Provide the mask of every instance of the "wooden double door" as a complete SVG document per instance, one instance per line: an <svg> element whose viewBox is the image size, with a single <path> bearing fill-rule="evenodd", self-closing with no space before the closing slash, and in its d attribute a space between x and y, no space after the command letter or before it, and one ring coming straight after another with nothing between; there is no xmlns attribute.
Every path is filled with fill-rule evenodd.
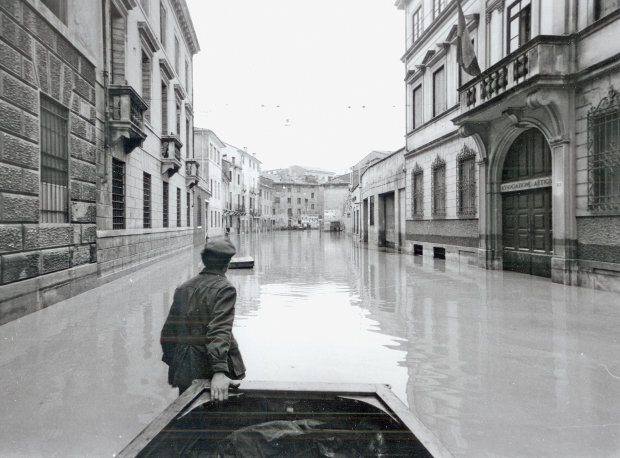
<svg viewBox="0 0 620 458"><path fill-rule="evenodd" d="M503 259L504 269L518 272L547 277L551 277L552 230L551 187L527 191L506 193L502 196L503 210Z"/></svg>
<svg viewBox="0 0 620 458"><path fill-rule="evenodd" d="M553 251L552 204L551 185L551 155L549 145L541 132L536 129L530 129L521 134L511 146L504 163L502 178L502 213L503 261L504 269L546 277L551 277L551 259Z"/></svg>

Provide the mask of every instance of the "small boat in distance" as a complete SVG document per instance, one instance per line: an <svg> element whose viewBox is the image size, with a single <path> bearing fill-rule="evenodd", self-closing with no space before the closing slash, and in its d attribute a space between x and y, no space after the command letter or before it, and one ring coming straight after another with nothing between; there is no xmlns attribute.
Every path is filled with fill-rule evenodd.
<svg viewBox="0 0 620 458"><path fill-rule="evenodd" d="M280 456L324 456L355 457L363 456L390 457L453 457L438 439L391 391L387 385L364 384L302 383L242 381L239 389L231 392L228 400L222 403L210 400L210 381L198 379L119 453L117 457L202 456Z"/></svg>
<svg viewBox="0 0 620 458"><path fill-rule="evenodd" d="M232 257L229 265L229 269L250 269L254 267L254 258L248 256L248 257Z"/></svg>

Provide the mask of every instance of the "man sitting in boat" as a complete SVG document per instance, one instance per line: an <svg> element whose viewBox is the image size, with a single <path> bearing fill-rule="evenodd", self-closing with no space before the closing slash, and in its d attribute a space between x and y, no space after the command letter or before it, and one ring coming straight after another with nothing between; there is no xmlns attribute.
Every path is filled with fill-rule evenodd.
<svg viewBox="0 0 620 458"><path fill-rule="evenodd" d="M239 386L235 381L245 377L245 368L242 357L232 331L235 310L236 290L230 283L225 276L230 260L237 251L227 236L213 240L208 240L201 254L202 260L205 267L199 274L176 289L171 309L161 332L162 360L169 366L168 381L173 387L179 387L179 395L189 387L194 379L211 379L211 399L222 401L227 399L229 386Z"/></svg>

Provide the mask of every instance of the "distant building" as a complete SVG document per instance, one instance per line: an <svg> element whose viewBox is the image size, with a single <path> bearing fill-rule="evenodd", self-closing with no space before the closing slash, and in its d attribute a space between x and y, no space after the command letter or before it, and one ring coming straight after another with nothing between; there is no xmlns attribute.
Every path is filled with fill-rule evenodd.
<svg viewBox="0 0 620 458"><path fill-rule="evenodd" d="M620 291L620 148L620 71L618 65L618 47L612 37L620 36L620 2L596 0L585 2L526 0L510 1L462 0L465 22L482 74L470 76L457 63L459 1L397 0L396 5L405 12L407 44L404 56L407 92L406 139L407 200L406 249L429 256L444 257L449 261L471 263L490 269L505 269L553 278L554 282Z"/></svg>
<svg viewBox="0 0 620 458"><path fill-rule="evenodd" d="M275 218L275 229L283 229L301 226L303 221L311 217L322 218L323 207L322 204L322 189L318 184L302 182L288 181L277 181L273 180L273 211Z"/></svg>
<svg viewBox="0 0 620 458"><path fill-rule="evenodd" d="M274 188L274 184L273 180L265 176L261 175L259 178L259 203L260 219L261 223L260 228L262 230L273 230L275 223L275 213L273 205Z"/></svg>

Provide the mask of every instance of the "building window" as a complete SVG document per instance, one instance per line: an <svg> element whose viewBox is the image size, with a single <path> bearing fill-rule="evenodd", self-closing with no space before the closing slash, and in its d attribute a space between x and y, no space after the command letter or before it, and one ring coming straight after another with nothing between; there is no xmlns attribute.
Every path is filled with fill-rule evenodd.
<svg viewBox="0 0 620 458"><path fill-rule="evenodd" d="M291 203L291 199L289 196L287 199L287 203L290 204Z"/></svg>
<svg viewBox="0 0 620 458"><path fill-rule="evenodd" d="M143 171L143 228L152 228L151 217L151 175Z"/></svg>
<svg viewBox="0 0 620 458"><path fill-rule="evenodd" d="M169 227L169 183L167 182L163 182L163 227L165 228Z"/></svg>
<svg viewBox="0 0 620 458"><path fill-rule="evenodd" d="M287 210L287 214L290 218L293 214L292 208L288 208Z"/></svg>
<svg viewBox="0 0 620 458"><path fill-rule="evenodd" d="M431 189L432 201L432 216L437 217L444 217L446 213L446 164L444 160L437 156L431 167L432 173Z"/></svg>
<svg viewBox="0 0 620 458"><path fill-rule="evenodd" d="M142 50L142 63L141 67L142 77L142 97L145 102L147 106L147 110L144 113L144 119L150 122L150 108L151 102L152 80L152 62L150 57Z"/></svg>
<svg viewBox="0 0 620 458"><path fill-rule="evenodd" d="M186 59L185 64L185 86L187 91L189 91L189 84L190 72L189 67L189 63Z"/></svg>
<svg viewBox="0 0 620 458"><path fill-rule="evenodd" d="M313 204L311 204L311 209L314 209L315 207L315 205Z"/></svg>
<svg viewBox="0 0 620 458"><path fill-rule="evenodd" d="M445 10L447 2L447 0L433 0L433 17L434 19L438 17L441 12Z"/></svg>
<svg viewBox="0 0 620 458"><path fill-rule="evenodd" d="M607 97L603 98L597 107L590 110L588 114L588 162L589 182L588 205L589 210L597 212L614 211L620 210L620 94L612 88Z"/></svg>
<svg viewBox="0 0 620 458"><path fill-rule="evenodd" d="M162 135L168 135L168 86L164 83L162 83L161 88L161 106L162 128Z"/></svg>
<svg viewBox="0 0 620 458"><path fill-rule="evenodd" d="M180 63L181 59L180 52L180 45L179 40L177 36L175 36L175 70L177 74L177 76L180 76Z"/></svg>
<svg viewBox="0 0 620 458"><path fill-rule="evenodd" d="M181 107L179 102L177 100L176 105L176 133L177 137L181 138Z"/></svg>
<svg viewBox="0 0 620 458"><path fill-rule="evenodd" d="M531 0L518 0L508 8L508 25L507 29L508 37L508 48L507 52L511 53L531 39Z"/></svg>
<svg viewBox="0 0 620 458"><path fill-rule="evenodd" d="M125 75L125 57L126 37L127 21L125 17L114 8L111 9L111 35L111 76L112 84L119 85L125 85L126 78Z"/></svg>
<svg viewBox="0 0 620 458"><path fill-rule="evenodd" d="M603 17L620 8L620 0L594 0L594 19L597 20Z"/></svg>
<svg viewBox="0 0 620 458"><path fill-rule="evenodd" d="M374 224L374 196L370 196L369 203L369 222L370 226L373 226Z"/></svg>
<svg viewBox="0 0 620 458"><path fill-rule="evenodd" d="M50 9L52 13L56 16L65 24L67 24L67 0L42 0L42 3Z"/></svg>
<svg viewBox="0 0 620 458"><path fill-rule="evenodd" d="M186 224L189 228L191 225L191 206L190 193L186 193L186 216L187 224Z"/></svg>
<svg viewBox="0 0 620 458"><path fill-rule="evenodd" d="M274 202L276 204L280 204L280 197L275 197Z"/></svg>
<svg viewBox="0 0 620 458"><path fill-rule="evenodd" d="M167 22L167 13L164 5L163 2L160 2L160 39L161 43L164 48L166 47L166 42Z"/></svg>
<svg viewBox="0 0 620 458"><path fill-rule="evenodd" d="M446 110L446 87L445 70L443 66L433 73L433 115L434 117L442 113Z"/></svg>
<svg viewBox="0 0 620 458"><path fill-rule="evenodd" d="M125 163L113 157L112 162L112 196L113 218L113 229L125 229Z"/></svg>
<svg viewBox="0 0 620 458"><path fill-rule="evenodd" d="M424 213L423 210L424 201L423 186L423 171L421 167L416 163L412 176L413 185L412 204L412 213L414 218L422 218Z"/></svg>
<svg viewBox="0 0 620 458"><path fill-rule="evenodd" d="M186 139L185 146L186 158L190 158L190 154L191 150L190 141L191 136L190 135L191 130L191 126L189 117L186 117ZM191 155L193 158L193 153Z"/></svg>
<svg viewBox="0 0 620 458"><path fill-rule="evenodd" d="M471 217L476 215L476 181L475 158L475 151L465 145L457 157L457 214L461 217Z"/></svg>
<svg viewBox="0 0 620 458"><path fill-rule="evenodd" d="M68 202L68 115L68 109L45 97L41 97L40 105L41 111L41 186L40 209L40 222L45 223L64 223L69 221Z"/></svg>
<svg viewBox="0 0 620 458"><path fill-rule="evenodd" d="M314 191L312 194L311 192L311 198L314 199L315 197Z"/></svg>
<svg viewBox="0 0 620 458"><path fill-rule="evenodd" d="M297 204L301 204L301 198L297 198Z"/></svg>
<svg viewBox="0 0 620 458"><path fill-rule="evenodd" d="M412 113L413 121L412 125L413 129L419 127L423 122L423 105L422 96L423 98L422 89L421 85L412 90L412 106L413 110Z"/></svg>
<svg viewBox="0 0 620 458"><path fill-rule="evenodd" d="M418 8L412 15L412 41L415 42L420 36L422 32L423 23L422 22L422 9Z"/></svg>
<svg viewBox="0 0 620 458"><path fill-rule="evenodd" d="M177 187L176 190L176 225L177 227L181 227L181 189Z"/></svg>

